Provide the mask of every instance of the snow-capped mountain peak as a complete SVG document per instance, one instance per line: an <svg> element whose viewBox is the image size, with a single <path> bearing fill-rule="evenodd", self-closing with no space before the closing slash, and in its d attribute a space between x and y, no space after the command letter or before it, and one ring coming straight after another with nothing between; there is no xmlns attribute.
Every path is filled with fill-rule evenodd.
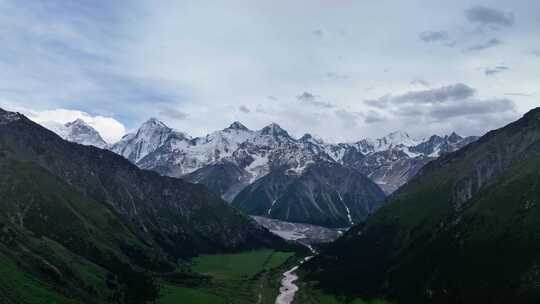
<svg viewBox="0 0 540 304"><path fill-rule="evenodd" d="M305 133L299 140L300 142L313 144L314 145L324 145L324 141L322 139L316 138L310 134L309 133Z"/></svg>
<svg viewBox="0 0 540 304"><path fill-rule="evenodd" d="M453 143L455 143L459 141L463 140L463 137L454 132L452 132L450 136L449 134L448 140Z"/></svg>
<svg viewBox="0 0 540 304"><path fill-rule="evenodd" d="M85 127L90 127L85 121L79 118L71 122L66 123L66 127L67 126L79 125Z"/></svg>
<svg viewBox="0 0 540 304"><path fill-rule="evenodd" d="M414 146L410 147L410 151L421 154L426 155L430 157L438 157L442 154L452 152L477 139L477 137L468 137L464 138L453 131L450 135L441 136L437 135L434 135Z"/></svg>
<svg viewBox="0 0 540 304"><path fill-rule="evenodd" d="M235 121L227 128L224 130L238 130L249 131L249 129L244 125L240 122L239 121Z"/></svg>
<svg viewBox="0 0 540 304"><path fill-rule="evenodd" d="M76 142L80 144L94 146L100 148L106 148L108 144L102 138L98 131L97 131L82 119L76 119L75 121L66 123L65 125L59 124L44 124L49 128L55 132L60 136L65 139L69 141Z"/></svg>
<svg viewBox="0 0 540 304"><path fill-rule="evenodd" d="M257 131L250 130L237 120L226 128L201 137L192 138L188 135L172 129L158 119L152 118L143 123L135 132L125 135L120 142L113 145L110 149L128 159L142 168L155 170L165 175L188 178L193 175L195 183L210 178L208 174L216 174L220 186L230 199L245 186L254 182L274 170L284 170L288 174L299 176L314 164L329 163L336 164L355 169L369 177L389 194L412 177L424 164L445 153L454 151L475 140L475 137L462 137L455 133L443 136L434 135L424 139L417 139L403 131L396 131L376 139L366 138L354 143L329 144L308 133L297 139L291 136L275 122ZM72 129L85 130L77 133L96 134L84 121L76 121L69 124ZM68 127L61 125L57 133L67 134ZM64 135L66 139L78 142L84 141L84 138L69 137ZM104 146L99 143L92 143L97 146Z"/></svg>
<svg viewBox="0 0 540 304"><path fill-rule="evenodd" d="M289 137L289 133L282 128L276 123L272 123L270 124L262 129L261 129L260 133L263 135L268 135L276 137L281 136L285 137Z"/></svg>
<svg viewBox="0 0 540 304"><path fill-rule="evenodd" d="M383 137L376 140L376 147L375 145L376 150L386 150L386 149L398 146L412 146L418 144L420 141L412 137L406 132L402 131L394 131Z"/></svg>
<svg viewBox="0 0 540 304"><path fill-rule="evenodd" d="M407 142L413 141L416 140L412 138L407 132L398 130L390 133L386 136L384 137L386 138L393 143L398 144L403 144Z"/></svg>
<svg viewBox="0 0 540 304"><path fill-rule="evenodd" d="M380 151L386 151L386 150L399 148L400 149L417 145L423 141L410 136L407 132L401 131L395 131L386 135L386 136L374 139L368 138L361 140L355 144L358 148L363 154L367 154Z"/></svg>
<svg viewBox="0 0 540 304"><path fill-rule="evenodd" d="M142 124L140 128L138 129L137 133L148 133L159 132L162 130L171 130L166 124L155 118L150 118Z"/></svg>
<svg viewBox="0 0 540 304"><path fill-rule="evenodd" d="M120 142L116 143L111 149L112 151L122 155L133 162L137 162L163 145L165 142L174 131L162 122L155 118L151 118L142 124L140 128L136 132L125 135Z"/></svg>

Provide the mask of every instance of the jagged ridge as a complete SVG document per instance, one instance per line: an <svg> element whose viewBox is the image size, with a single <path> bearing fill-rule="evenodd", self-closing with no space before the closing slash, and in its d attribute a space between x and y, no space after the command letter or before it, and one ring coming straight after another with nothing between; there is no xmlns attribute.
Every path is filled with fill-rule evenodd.
<svg viewBox="0 0 540 304"><path fill-rule="evenodd" d="M346 294L364 297L386 297L401 303L534 303L540 300L538 285L540 279L538 270L540 229L540 210L537 206L540 201L540 107L526 114L523 118L500 129L490 132L474 143L456 152L445 155L425 166L416 177L390 197L386 205L369 218L366 223L355 227L306 266L310 278L320 282L322 287Z"/></svg>
<svg viewBox="0 0 540 304"><path fill-rule="evenodd" d="M296 140L277 124L273 123L257 131L252 131L239 122L232 123L229 127L202 137L193 138L186 134L172 129L156 119L149 119L136 132L127 135L119 142L112 146L111 150L125 157L142 168L156 171L164 175L184 178L189 181L205 185L228 201L233 201L242 190L253 193L256 180L271 183L275 180L268 175L273 172L284 175L284 179L291 181L304 176L307 169L316 164L327 164L319 168L340 168L343 174L350 176L347 169L353 169L367 176L376 183L387 193L393 192L416 174L421 167L441 154L454 151L475 140L475 137L463 138L455 134L443 137L435 136L422 140L416 139L404 132L394 132L382 138L376 139L366 139L353 143L329 144L308 134ZM257 200L248 203L255 205L247 208L245 200L236 199L236 204L246 212L261 215L262 209L267 210L267 200L272 201L285 193L271 195L261 201ZM353 221L361 220L379 205L375 203L382 200L379 194L371 196L372 202L351 202L362 206L351 208L370 212L352 212ZM290 215L278 215L271 212L268 216L274 216L281 219L290 218L304 222L321 224L321 219L312 212L303 212L305 218L300 218ZM327 193L332 199L302 197L309 201L315 206L320 203L326 208L330 205L341 206L339 199ZM327 225L343 225L349 216L342 208L337 208L339 214L333 217L334 221L328 221ZM269 184L268 187L284 190L282 186Z"/></svg>

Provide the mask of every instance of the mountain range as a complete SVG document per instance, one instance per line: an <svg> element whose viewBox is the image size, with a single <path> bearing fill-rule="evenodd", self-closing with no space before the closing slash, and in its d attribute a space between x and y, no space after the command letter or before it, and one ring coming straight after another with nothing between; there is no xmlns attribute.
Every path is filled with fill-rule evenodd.
<svg viewBox="0 0 540 304"><path fill-rule="evenodd" d="M225 129L211 133L203 137L192 137L185 133L174 130L157 119L150 119L134 132L126 135L118 142L105 147L116 153L123 156L141 168L155 171L163 175L182 178L188 181L202 184L248 214L266 216L277 219L335 227L349 226L364 219L381 205L385 196L393 192L416 174L421 167L442 154L454 151L474 141L476 137L462 137L454 133L448 136L433 136L423 139L416 139L403 132L394 132L379 139L364 139L354 143L327 143L308 134L296 139L274 122L258 131L250 130L239 122L235 122ZM66 125L59 134L66 139L84 144L101 143L99 133L77 121Z"/></svg>
<svg viewBox="0 0 540 304"><path fill-rule="evenodd" d="M455 134L418 141L401 132L376 140L364 140L350 144L327 144L308 135L295 139L275 124L254 132L237 123L203 138L192 138L153 119L118 143L105 149L69 142L17 113L0 110L0 198L0 282L8 287L7 302L44 297L69 302L66 298L93 303L119 300L130 303L140 303L157 298L154 275L174 273L183 260L198 254L264 248L291 248L289 244L258 225L220 198L216 187L229 188L225 183L199 185L141 168L150 155L172 151L170 156L187 155L178 166L184 178L195 176L213 179L219 171L224 182L235 171L250 180L232 200L232 205L248 213L292 221L310 221L329 227L352 226L337 240L321 248L320 254L299 266L297 273L303 280L302 290L309 288L344 299L383 299L394 303L536 303L540 298L540 208L540 108L535 108L515 122L478 138L463 138ZM403 160L408 159L430 159L398 189L386 197L371 175L363 173L361 165ZM291 226L286 222L255 217L289 238L307 238L302 226ZM196 162L188 162L195 154L202 164L207 156L213 159L200 167ZM79 122L64 127L83 131ZM79 140L85 132L66 132ZM334 237L321 229L315 236ZM176 142L184 150L170 150Z"/></svg>
<svg viewBox="0 0 540 304"><path fill-rule="evenodd" d="M540 108L535 108L518 120L500 129L489 132L473 143L455 152L446 154L424 166L416 176L389 197L384 205L364 222L352 228L343 236L303 267L304 278L318 283L318 288L342 294L347 297L384 298L397 303L537 303L540 298L540 207Z"/></svg>
<svg viewBox="0 0 540 304"><path fill-rule="evenodd" d="M2 290L2 298L9 303L34 303L39 297L68 303L67 297L75 302L98 303L123 299L127 303L144 303L157 296L151 273L173 273L181 260L203 253L230 252L263 248L288 248L288 244L233 208L227 203L201 185L196 185L179 179L162 176L152 171L142 170L124 158L107 150L68 142L22 115L0 109L0 265L2 286L12 286L7 290ZM80 121L65 126L77 131L86 129ZM80 134L71 138L80 139Z"/></svg>

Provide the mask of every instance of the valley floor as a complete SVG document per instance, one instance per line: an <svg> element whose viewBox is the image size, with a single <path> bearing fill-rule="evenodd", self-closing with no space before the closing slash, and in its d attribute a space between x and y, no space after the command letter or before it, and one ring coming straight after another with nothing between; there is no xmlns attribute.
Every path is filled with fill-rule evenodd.
<svg viewBox="0 0 540 304"><path fill-rule="evenodd" d="M302 261L306 257L301 257L289 252L279 252L267 249L263 250L231 254L205 255L192 260L190 270L193 274L209 276L207 280L194 284L184 282L176 283L164 281L161 290L161 296L158 303L162 304L275 304L280 291L283 274ZM295 294L293 304L389 304L382 300L375 300L367 301L359 299L349 299L325 293L315 288L313 283L302 282L301 278L293 282L300 288Z"/></svg>
<svg viewBox="0 0 540 304"><path fill-rule="evenodd" d="M281 275L291 263L297 260L293 253L268 250L255 251L232 254L206 255L191 260L191 271L195 274L205 275L208 279L189 287L184 283L165 282L162 288L161 296L158 303L163 304L220 304L224 303L247 304L273 304L278 294L279 290Z"/></svg>

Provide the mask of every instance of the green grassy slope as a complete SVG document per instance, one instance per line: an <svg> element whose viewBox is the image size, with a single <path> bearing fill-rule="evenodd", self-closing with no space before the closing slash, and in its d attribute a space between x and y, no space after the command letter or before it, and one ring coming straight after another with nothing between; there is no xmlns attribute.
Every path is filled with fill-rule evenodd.
<svg viewBox="0 0 540 304"><path fill-rule="evenodd" d="M533 110L518 121L504 128L489 133L478 141L457 152L444 156L426 166L418 176L389 199L388 203L365 223L352 229L305 268L308 277L321 283L321 287L344 294L367 297L390 297L404 303L469 303L473 302L496 303L526 303L540 300L538 266L540 259L540 212L536 205L540 202L540 110Z"/></svg>
<svg viewBox="0 0 540 304"><path fill-rule="evenodd" d="M0 294L2 299L2 303L11 304L50 303L67 303L74 304L78 301L63 296L60 292L55 291L53 286L45 281L37 279L37 278L23 271L15 264L13 260L0 253Z"/></svg>
<svg viewBox="0 0 540 304"><path fill-rule="evenodd" d="M202 280L197 284L186 287L186 284L169 282L164 285L159 303L211 304L220 303L250 304L254 303L267 304L274 303L278 291L281 274L288 265L286 262L294 255L289 252L281 252L268 249L264 250L251 251L234 254L205 255L195 258L191 262L191 271L195 274L209 276L209 280Z"/></svg>
<svg viewBox="0 0 540 304"><path fill-rule="evenodd" d="M292 254L281 252L277 252L268 250L253 251L240 254L205 255L193 259L194 266L192 268L195 272L211 276L217 279L227 279L234 280L250 278L262 271L272 269L282 264Z"/></svg>
<svg viewBox="0 0 540 304"><path fill-rule="evenodd" d="M0 158L0 198L0 207L3 211L0 215L0 265L7 271L2 277L1 288L6 294L6 298L23 302L38 303L48 298L59 303L74 301L66 299L70 297L77 299L92 296L90 302L98 302L105 301L117 291L106 286L106 278L109 273L116 281L143 267L151 267L154 262L157 267L174 268L174 264L164 259L154 259L159 256L159 251L138 239L106 205L100 204L85 196L34 164ZM131 253L136 250L137 256Z"/></svg>
<svg viewBox="0 0 540 304"><path fill-rule="evenodd" d="M0 270L6 270L0 281L0 299L11 302L46 303L69 303L73 302L96 303L144 303L158 297L161 278L176 270L182 260L204 253L229 252L263 248L289 248L289 244L262 228L201 186L188 183L181 180L161 176L154 172L141 170L125 159L109 151L67 142L21 115L0 110Z"/></svg>

